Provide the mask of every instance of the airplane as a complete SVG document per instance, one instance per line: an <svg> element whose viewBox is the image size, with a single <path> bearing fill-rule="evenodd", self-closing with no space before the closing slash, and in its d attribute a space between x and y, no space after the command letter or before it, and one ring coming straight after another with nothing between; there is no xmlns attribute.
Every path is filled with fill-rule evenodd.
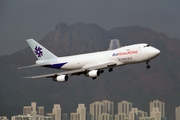
<svg viewBox="0 0 180 120"><path fill-rule="evenodd" d="M160 54L160 50L151 46L148 44L144 43L136 44L125 46L120 46L119 41L118 39L112 39L109 46L109 49L105 51L89 53L76 55L60 57L58 57L52 53L33 39L26 39L27 42L31 48L38 60L35 62L36 64L28 66L17 68L20 69L34 67L45 67L58 69L65 70L64 72L54 73L42 75L26 77L24 78L52 78L54 82L55 81L60 82L64 82L68 81L69 76L78 75L84 74L85 76L90 77L94 80L95 79L101 74L105 71L102 69L108 69L109 72L113 71L113 68L116 67L124 65L133 64L144 62L146 62L146 68L148 69L150 68L149 61L154 58L158 56Z"/></svg>

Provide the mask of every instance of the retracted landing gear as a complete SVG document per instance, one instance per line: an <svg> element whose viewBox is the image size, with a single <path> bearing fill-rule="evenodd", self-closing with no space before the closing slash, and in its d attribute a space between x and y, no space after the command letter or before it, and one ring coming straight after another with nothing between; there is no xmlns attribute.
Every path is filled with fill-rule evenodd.
<svg viewBox="0 0 180 120"><path fill-rule="evenodd" d="M149 61L146 61L146 66L147 64L146 69L149 69L150 68Z"/></svg>

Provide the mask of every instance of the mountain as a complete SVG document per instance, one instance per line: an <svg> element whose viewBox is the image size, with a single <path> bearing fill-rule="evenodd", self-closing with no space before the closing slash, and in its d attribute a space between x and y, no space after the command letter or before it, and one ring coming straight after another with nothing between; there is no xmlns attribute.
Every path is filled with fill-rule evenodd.
<svg viewBox="0 0 180 120"><path fill-rule="evenodd" d="M58 56L63 56L103 50L108 50L110 39L119 39L122 46L137 43L147 43L161 50L161 54L150 62L151 68L147 70L146 67L146 63L142 63L133 65L129 65L116 68L110 73L106 71L98 79L94 80L90 78L82 76L76 76L70 77L69 81L65 83L59 83L46 78L42 79L24 79L20 77L54 72L58 72L60 70L55 70L44 68L36 68L17 70L18 67L33 64L36 59L29 47L23 50L21 50L11 55L7 55L0 57L0 102L0 115L8 115L6 116L22 114L23 106L28 106L33 101L37 102L38 106L45 106L45 113L51 112L53 105L57 103L61 105L62 112L75 112L78 103L86 103L87 112L89 112L89 104L95 101L109 100L114 102L115 114L117 113L117 103L125 100L133 103L133 107L136 107L144 111L149 113L149 102L158 99L163 102L165 102L166 110L166 116L169 119L174 119L175 106L176 107L180 105L180 74L179 69L180 63L178 58L180 57L180 40L175 38L170 38L166 35L162 33L158 33L150 29L138 26L118 27L112 29L108 31L104 29L96 24L90 23L91 24L77 23L72 25L68 25L61 22L55 26L54 31L49 32L43 39L39 41L45 47Z"/></svg>

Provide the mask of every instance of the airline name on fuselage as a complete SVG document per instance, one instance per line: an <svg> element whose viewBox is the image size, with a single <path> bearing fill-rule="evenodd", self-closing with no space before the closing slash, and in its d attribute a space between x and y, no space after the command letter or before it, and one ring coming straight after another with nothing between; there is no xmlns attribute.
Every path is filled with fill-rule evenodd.
<svg viewBox="0 0 180 120"><path fill-rule="evenodd" d="M134 51L123 52L117 53L113 53L112 57L113 56L119 56L120 54L120 56L132 54L137 54L138 52L138 50L136 50Z"/></svg>

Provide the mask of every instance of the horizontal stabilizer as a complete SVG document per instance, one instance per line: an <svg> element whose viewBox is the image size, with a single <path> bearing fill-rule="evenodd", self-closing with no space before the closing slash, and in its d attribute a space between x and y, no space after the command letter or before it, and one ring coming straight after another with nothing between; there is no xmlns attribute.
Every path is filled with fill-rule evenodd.
<svg viewBox="0 0 180 120"><path fill-rule="evenodd" d="M17 68L19 69L22 69L35 67L42 67L44 65L40 65L35 64L31 65L22 67Z"/></svg>

